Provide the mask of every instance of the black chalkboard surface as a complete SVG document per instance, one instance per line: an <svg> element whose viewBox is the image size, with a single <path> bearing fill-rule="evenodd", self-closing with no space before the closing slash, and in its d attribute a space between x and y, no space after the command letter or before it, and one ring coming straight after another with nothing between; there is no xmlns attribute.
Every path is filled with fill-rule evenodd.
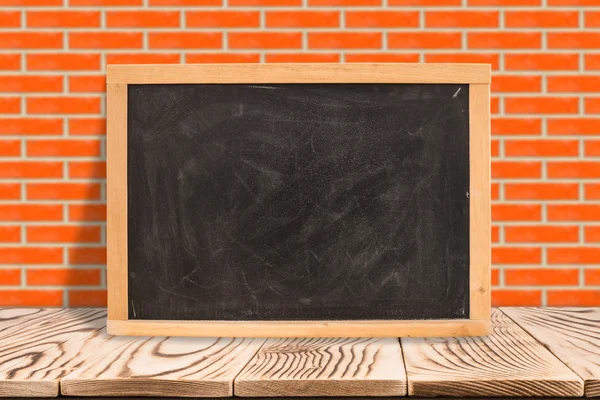
<svg viewBox="0 0 600 400"><path fill-rule="evenodd" d="M213 85L129 85L128 92L129 319L200 320L267 320L442 319L469 318L469 160L468 85L343 84Z"/></svg>
<svg viewBox="0 0 600 400"><path fill-rule="evenodd" d="M159 321L250 322L371 321L472 321L472 214L470 149L472 85L468 83L319 82L313 83L128 83L123 91L126 121L126 226L126 309L122 318L133 323Z"/></svg>

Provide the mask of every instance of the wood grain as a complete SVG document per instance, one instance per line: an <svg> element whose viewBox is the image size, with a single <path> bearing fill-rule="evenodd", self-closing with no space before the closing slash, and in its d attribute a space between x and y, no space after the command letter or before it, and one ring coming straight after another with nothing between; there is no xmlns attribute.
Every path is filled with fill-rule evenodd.
<svg viewBox="0 0 600 400"><path fill-rule="evenodd" d="M268 340L235 380L235 395L248 397L269 396L400 396L406 395L406 379L400 346L397 339L385 338L289 339Z"/></svg>
<svg viewBox="0 0 600 400"><path fill-rule="evenodd" d="M586 397L600 397L600 308L503 308L502 311L544 345L556 356L584 380Z"/></svg>
<svg viewBox="0 0 600 400"><path fill-rule="evenodd" d="M81 341L103 328L107 312L103 309L67 309L53 313L51 318L28 327L0 340L0 396L58 396L58 381L46 380L30 385L21 382L29 375L21 372L25 370L32 374L39 369L47 367L50 360L57 359L60 363L65 361L60 352L72 353L73 346L70 342L76 342Z"/></svg>
<svg viewBox="0 0 600 400"><path fill-rule="evenodd" d="M225 338L202 338L145 337L135 339L126 345L64 377L61 382L61 391L62 395L84 396L101 394L105 396L169 396L192 397L225 397L233 395L233 380L265 341L257 339Z"/></svg>
<svg viewBox="0 0 600 400"><path fill-rule="evenodd" d="M476 320L480 319L489 320L491 311L491 206L490 181L491 177L490 156L490 84L470 84L469 89L469 113L470 137L469 149L470 165L470 186L469 190L470 206L470 318Z"/></svg>
<svg viewBox="0 0 600 400"><path fill-rule="evenodd" d="M232 64L142 65L108 65L107 70L107 83L123 83L127 84L150 83L461 83L491 83L490 64L428 64L406 63L363 63L361 64Z"/></svg>
<svg viewBox="0 0 600 400"><path fill-rule="evenodd" d="M107 84L107 91L107 225L106 229L107 249L107 282L108 288L107 295L108 317L113 320L124 320L128 319L127 310L128 306L127 285L128 276L127 271L128 262L127 251L128 235L127 226L127 84Z"/></svg>
<svg viewBox="0 0 600 400"><path fill-rule="evenodd" d="M17 332L44 321L46 321L50 318L52 314L61 311L61 309L26 308L5 308L0 310L0 339L7 336L12 335Z"/></svg>
<svg viewBox="0 0 600 400"><path fill-rule="evenodd" d="M492 313L492 334L487 337L439 338L424 338L402 339L402 344L408 379L409 395L414 396L557 396L583 396L583 381L573 372L526 332L498 310L494 309Z"/></svg>
<svg viewBox="0 0 600 400"><path fill-rule="evenodd" d="M201 337L208 336L208 332L221 337L230 337L238 335L242 331L246 337L290 337L294 338L311 337L420 337L435 334L441 336L477 336L489 334L491 328L489 320L454 320L360 321L187 321L136 320L118 321L107 320L108 333L116 335L151 336L164 336L168 335Z"/></svg>

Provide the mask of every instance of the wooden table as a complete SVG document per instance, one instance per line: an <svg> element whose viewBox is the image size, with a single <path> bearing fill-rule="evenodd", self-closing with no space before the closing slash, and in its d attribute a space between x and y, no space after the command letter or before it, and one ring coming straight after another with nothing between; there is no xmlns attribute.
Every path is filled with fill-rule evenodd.
<svg viewBox="0 0 600 400"><path fill-rule="evenodd" d="M182 396L207 397L248 396L469 396L600 397L600 308L505 308L493 310L493 334L487 337L386 339L380 338L348 339L291 339L120 337L107 335L105 331L105 309L26 309L0 308L0 396L123 396Z"/></svg>

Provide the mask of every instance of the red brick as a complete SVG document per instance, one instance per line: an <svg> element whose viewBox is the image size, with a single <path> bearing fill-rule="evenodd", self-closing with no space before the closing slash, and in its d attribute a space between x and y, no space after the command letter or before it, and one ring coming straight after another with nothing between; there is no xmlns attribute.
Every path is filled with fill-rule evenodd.
<svg viewBox="0 0 600 400"><path fill-rule="evenodd" d="M419 54L403 53L391 53L387 52L383 53L351 53L349 52L345 54L345 62L373 62L377 63L388 62L418 62L420 57Z"/></svg>
<svg viewBox="0 0 600 400"><path fill-rule="evenodd" d="M579 277L579 270L575 269L530 269L508 270L508 269L504 271L505 281L505 285L516 286L524 285L527 286L545 286L578 285Z"/></svg>
<svg viewBox="0 0 600 400"><path fill-rule="evenodd" d="M402 28L406 27L411 28L419 28L419 15L418 11L394 11L382 10L380 11L346 11L345 18L346 27L351 28Z"/></svg>
<svg viewBox="0 0 600 400"><path fill-rule="evenodd" d="M68 10L52 11L45 10L43 11L27 11L27 28L96 28L100 27L101 19L101 15L99 11L72 11Z"/></svg>
<svg viewBox="0 0 600 400"><path fill-rule="evenodd" d="M576 11L568 11L564 10L560 11L505 11L505 27L510 28L577 28L579 25L579 13Z"/></svg>
<svg viewBox="0 0 600 400"><path fill-rule="evenodd" d="M586 184L584 185L585 193L585 199L588 200L600 200L600 184Z"/></svg>
<svg viewBox="0 0 600 400"><path fill-rule="evenodd" d="M0 54L0 71L15 71L20 70L21 66L21 58L20 54L9 53L11 54Z"/></svg>
<svg viewBox="0 0 600 400"><path fill-rule="evenodd" d="M26 186L27 200L96 200L100 199L101 193L100 188L100 184L94 183L28 183Z"/></svg>
<svg viewBox="0 0 600 400"><path fill-rule="evenodd" d="M0 49L61 49L63 45L63 33L57 32L30 32L26 31L16 32L5 32L0 32Z"/></svg>
<svg viewBox="0 0 600 400"><path fill-rule="evenodd" d="M491 156L494 157L498 157L500 152L500 141L498 140L492 140L491 143Z"/></svg>
<svg viewBox="0 0 600 400"><path fill-rule="evenodd" d="M62 205L23 204L13 205L0 204L0 221L58 221L62 220L63 214L63 209Z"/></svg>
<svg viewBox="0 0 600 400"><path fill-rule="evenodd" d="M222 0L149 0L149 6L168 6L173 7L180 6L184 7L191 6L222 6ZM230 1L228 4L232 5Z"/></svg>
<svg viewBox="0 0 600 400"><path fill-rule="evenodd" d="M592 270L589 269L585 271L585 285L596 285L596 286L600 285L600 270L596 269Z"/></svg>
<svg viewBox="0 0 600 400"><path fill-rule="evenodd" d="M21 228L18 226L10 226L2 225L0 228L0 242L9 243L17 243L21 241Z"/></svg>
<svg viewBox="0 0 600 400"><path fill-rule="evenodd" d="M504 155L507 157L575 157L579 155L579 142L576 140L547 140L536 139L532 140L504 140Z"/></svg>
<svg viewBox="0 0 600 400"><path fill-rule="evenodd" d="M584 238L586 243L596 243L600 242L600 226L587 226L585 227L584 228Z"/></svg>
<svg viewBox="0 0 600 400"><path fill-rule="evenodd" d="M74 93L91 92L104 93L106 90L106 79L105 75L95 76L83 76L79 75L77 76L70 76L68 80L68 84L69 92Z"/></svg>
<svg viewBox="0 0 600 400"><path fill-rule="evenodd" d="M497 269L492 269L491 281L491 285L494 286L500 285L499 284L499 272L501 272Z"/></svg>
<svg viewBox="0 0 600 400"><path fill-rule="evenodd" d="M587 11L584 15L585 15L585 27L588 28L596 28L600 27L600 12Z"/></svg>
<svg viewBox="0 0 600 400"><path fill-rule="evenodd" d="M0 299L1 297L3 306L14 307L58 307L62 306L63 296L63 292L60 290L24 290L21 289L17 290L0 290Z"/></svg>
<svg viewBox="0 0 600 400"><path fill-rule="evenodd" d="M180 27L180 11L148 11L137 10L133 11L106 11L106 26L109 28L119 27L120 28L176 28Z"/></svg>
<svg viewBox="0 0 600 400"><path fill-rule="evenodd" d="M600 0L548 0L548 5L551 6L600 6Z"/></svg>
<svg viewBox="0 0 600 400"><path fill-rule="evenodd" d="M69 259L69 264L106 264L106 247L73 247L68 249Z"/></svg>
<svg viewBox="0 0 600 400"><path fill-rule="evenodd" d="M423 7L428 6L457 6L461 5L461 0L389 0L389 5L396 6L419 6Z"/></svg>
<svg viewBox="0 0 600 400"><path fill-rule="evenodd" d="M184 32L148 32L149 47L153 49L194 49L209 48L214 49L222 47L222 34L214 32Z"/></svg>
<svg viewBox="0 0 600 400"><path fill-rule="evenodd" d="M596 135L600 134L600 119L594 118L582 118L579 117L575 118L548 119L547 124L548 134L553 135Z"/></svg>
<svg viewBox="0 0 600 400"><path fill-rule="evenodd" d="M45 162L23 161L5 161L0 163L0 178L17 179L40 178L61 178L63 175L63 162Z"/></svg>
<svg viewBox="0 0 600 400"><path fill-rule="evenodd" d="M63 0L0 0L0 6L14 6L25 7L42 6L40 7L49 6L63 6Z"/></svg>
<svg viewBox="0 0 600 400"><path fill-rule="evenodd" d="M600 264L600 248L583 248L568 247L564 248L547 248L547 260L548 264Z"/></svg>
<svg viewBox="0 0 600 400"><path fill-rule="evenodd" d="M339 62L340 54L330 53L269 53L265 55L265 61L268 63L318 63L323 62L327 63L334 62Z"/></svg>
<svg viewBox="0 0 600 400"><path fill-rule="evenodd" d="M492 135L541 135L541 118L492 118L491 125L491 131Z"/></svg>
<svg viewBox="0 0 600 400"><path fill-rule="evenodd" d="M590 70L600 70L600 54L584 54L584 61L585 69Z"/></svg>
<svg viewBox="0 0 600 400"><path fill-rule="evenodd" d="M546 70L550 71L557 70L579 70L579 55L575 53L561 54L549 54L545 52L543 53L529 53L525 54L521 53L515 54L504 54L505 68L507 70L531 70L535 71Z"/></svg>
<svg viewBox="0 0 600 400"><path fill-rule="evenodd" d="M548 162L547 169L548 178L572 178L579 179L600 178L600 162L574 161L570 162L563 161L559 162Z"/></svg>
<svg viewBox="0 0 600 400"><path fill-rule="evenodd" d="M549 204L547 207L547 216L549 221L600 221L600 205L592 204L573 204L559 205Z"/></svg>
<svg viewBox="0 0 600 400"><path fill-rule="evenodd" d="M101 7L107 7L130 6L139 6L143 5L143 0L68 0L70 6L78 6Z"/></svg>
<svg viewBox="0 0 600 400"><path fill-rule="evenodd" d="M547 294L547 306L574 306L585 307L600 306L600 290L595 289L589 290L584 290L579 289L575 290L549 290Z"/></svg>
<svg viewBox="0 0 600 400"><path fill-rule="evenodd" d="M27 285L35 286L38 285L76 286L87 285L99 285L101 280L100 269L85 269L63 268L58 269L54 268L45 268L43 269L28 269L26 272L26 277Z"/></svg>
<svg viewBox="0 0 600 400"><path fill-rule="evenodd" d="M154 64L175 63L179 63L181 55L173 53L110 53L106 55L106 64Z"/></svg>
<svg viewBox="0 0 600 400"><path fill-rule="evenodd" d="M594 32L547 32L547 45L549 49L566 49L570 50L577 49L600 49L600 33Z"/></svg>
<svg viewBox="0 0 600 400"><path fill-rule="evenodd" d="M256 63L260 62L260 54L256 53L201 53L197 54L193 53L187 53L186 56L186 63Z"/></svg>
<svg viewBox="0 0 600 400"><path fill-rule="evenodd" d="M21 13L18 11L0 11L0 28L17 28L21 27Z"/></svg>
<svg viewBox="0 0 600 400"><path fill-rule="evenodd" d="M0 114L17 114L21 112L21 98L17 97L0 97Z"/></svg>
<svg viewBox="0 0 600 400"><path fill-rule="evenodd" d="M462 45L461 32L427 32L413 31L411 32L398 32L388 33L388 47L394 49L460 49Z"/></svg>
<svg viewBox="0 0 600 400"><path fill-rule="evenodd" d="M547 76L547 88L548 92L596 92L600 91L600 76L593 76L576 75L572 76Z"/></svg>
<svg viewBox="0 0 600 400"><path fill-rule="evenodd" d="M63 85L63 78L60 76L36 76L30 75L12 76L7 75L3 76L0 76L0 92L61 92Z"/></svg>
<svg viewBox="0 0 600 400"><path fill-rule="evenodd" d="M495 50L500 49L541 49L541 32L469 32L467 35L468 48L473 49L491 49Z"/></svg>
<svg viewBox="0 0 600 400"><path fill-rule="evenodd" d="M584 143L584 152L585 156L590 157L596 157L600 156L600 140L586 140Z"/></svg>
<svg viewBox="0 0 600 400"><path fill-rule="evenodd" d="M499 242L499 227L497 226L492 226L491 228L491 232L492 242L495 243Z"/></svg>
<svg viewBox="0 0 600 400"><path fill-rule="evenodd" d="M102 118L70 118L68 123L69 135L106 135L106 119Z"/></svg>
<svg viewBox="0 0 600 400"><path fill-rule="evenodd" d="M522 162L500 161L494 161L491 168L492 172L492 178L541 178L541 162Z"/></svg>
<svg viewBox="0 0 600 400"><path fill-rule="evenodd" d="M50 226L46 225L43 226L28 226L26 229L26 237L28 243L81 243L100 242L101 238L100 226L57 225Z"/></svg>
<svg viewBox="0 0 600 400"><path fill-rule="evenodd" d="M492 307L509 306L541 306L541 290L515 290L497 289L492 291Z"/></svg>
<svg viewBox="0 0 600 400"><path fill-rule="evenodd" d="M339 27L340 15L339 11L267 11L265 16L267 28L302 28ZM256 13L256 22L254 26L259 26L259 20L258 13Z"/></svg>
<svg viewBox="0 0 600 400"><path fill-rule="evenodd" d="M21 185L18 183L0 183L0 200L19 200L21 197Z"/></svg>
<svg viewBox="0 0 600 400"><path fill-rule="evenodd" d="M58 114L95 113L100 113L101 102L99 97L31 97L26 99L26 108L28 113L33 114L49 114L54 113Z"/></svg>
<svg viewBox="0 0 600 400"><path fill-rule="evenodd" d="M0 285L5 286L15 286L20 285L21 281L21 270L17 268L12 268L10 269L0 269ZM0 294L5 293L3 290ZM5 305L4 302L3 300L3 305Z"/></svg>
<svg viewBox="0 0 600 400"><path fill-rule="evenodd" d="M550 114L554 113L563 114L575 114L579 112L579 98L575 97L511 97L504 100L505 109L505 113L512 114Z"/></svg>
<svg viewBox="0 0 600 400"><path fill-rule="evenodd" d="M143 34L140 32L69 32L69 49L131 49L142 48L143 42ZM166 33L164 35L172 35Z"/></svg>
<svg viewBox="0 0 600 400"><path fill-rule="evenodd" d="M100 59L100 54L87 54L57 53L48 53L42 54L38 53L26 54L26 64L28 70L37 71L76 70L99 70L101 67Z"/></svg>
<svg viewBox="0 0 600 400"><path fill-rule="evenodd" d="M506 243L577 243L579 239L579 227L575 226L561 226L542 225L538 226L504 226L504 238Z"/></svg>
<svg viewBox="0 0 600 400"><path fill-rule="evenodd" d="M99 140L78 140L70 139L68 140L31 140L27 142L27 155L34 157L38 156L45 157L88 157L99 156L101 151L101 144Z"/></svg>
<svg viewBox="0 0 600 400"><path fill-rule="evenodd" d="M492 92L541 92L541 76L532 76L504 75L502 76L494 76L492 80L491 87Z"/></svg>
<svg viewBox="0 0 600 400"><path fill-rule="evenodd" d="M0 135L60 135L63 131L63 120L55 118L13 118L11 119L0 119Z"/></svg>
<svg viewBox="0 0 600 400"><path fill-rule="evenodd" d="M21 140L0 140L0 157L15 157L20 156L21 152Z"/></svg>
<svg viewBox="0 0 600 400"><path fill-rule="evenodd" d="M260 25L260 13L256 11L187 11L186 16L186 27L217 28L258 28Z"/></svg>
<svg viewBox="0 0 600 400"><path fill-rule="evenodd" d="M38 247L11 247L7 248L0 248L0 264L61 264L63 261L63 253L62 248Z"/></svg>
<svg viewBox="0 0 600 400"><path fill-rule="evenodd" d="M493 204L491 208L492 221L541 221L541 205L501 204Z"/></svg>
<svg viewBox="0 0 600 400"><path fill-rule="evenodd" d="M346 7L363 6L381 6L381 0L308 0L309 7L318 6ZM287 1L285 0L269 0L277 3L281 1ZM237 1L254 1L252 0L234 0ZM291 2L296 0L286 0ZM295 5L300 5L298 4L292 4ZM395 1L391 0L389 1Z"/></svg>
<svg viewBox="0 0 600 400"><path fill-rule="evenodd" d="M425 11L425 26L428 28L486 28L484 27L494 28L499 26L499 11Z"/></svg>
<svg viewBox="0 0 600 400"><path fill-rule="evenodd" d="M600 114L600 98L586 98L585 101L585 113L588 114Z"/></svg>
<svg viewBox="0 0 600 400"><path fill-rule="evenodd" d="M69 170L69 178L82 179L106 178L106 162L102 161L82 161L78 162L74 161L70 161L68 166Z"/></svg>
<svg viewBox="0 0 600 400"><path fill-rule="evenodd" d="M107 294L106 290L70 290L68 294L68 301L70 307L106 307L107 303Z"/></svg>
<svg viewBox="0 0 600 400"><path fill-rule="evenodd" d="M579 196L579 185L575 183L505 183L504 190L504 195L506 200L577 200Z"/></svg>
<svg viewBox="0 0 600 400"><path fill-rule="evenodd" d="M492 264L541 264L541 248L506 247L492 247Z"/></svg>
<svg viewBox="0 0 600 400"><path fill-rule="evenodd" d="M499 67L499 54L495 53L429 53L425 55L425 62L434 63L487 63L491 64L493 70L497 70Z"/></svg>
<svg viewBox="0 0 600 400"><path fill-rule="evenodd" d="M68 210L68 214L69 221L95 221L104 222L106 219L106 205L90 204L84 205L69 205Z"/></svg>
<svg viewBox="0 0 600 400"><path fill-rule="evenodd" d="M500 191L499 184L497 183L492 183L491 186L491 196L492 200L498 200L499 198L499 189Z"/></svg>
<svg viewBox="0 0 600 400"><path fill-rule="evenodd" d="M378 32L333 32L329 33L321 32L308 32L308 47L312 49L377 49L382 47L382 34Z"/></svg>

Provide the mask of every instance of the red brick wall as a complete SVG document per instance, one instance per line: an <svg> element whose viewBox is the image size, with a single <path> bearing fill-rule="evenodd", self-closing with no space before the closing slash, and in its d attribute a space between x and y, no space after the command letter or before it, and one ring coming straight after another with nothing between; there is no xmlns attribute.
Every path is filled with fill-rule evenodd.
<svg viewBox="0 0 600 400"><path fill-rule="evenodd" d="M495 305L600 305L600 77L600 0L0 0L0 305L92 306L105 305L105 116L104 72L106 63L296 62L483 62L492 63L493 207L493 301Z"/></svg>

